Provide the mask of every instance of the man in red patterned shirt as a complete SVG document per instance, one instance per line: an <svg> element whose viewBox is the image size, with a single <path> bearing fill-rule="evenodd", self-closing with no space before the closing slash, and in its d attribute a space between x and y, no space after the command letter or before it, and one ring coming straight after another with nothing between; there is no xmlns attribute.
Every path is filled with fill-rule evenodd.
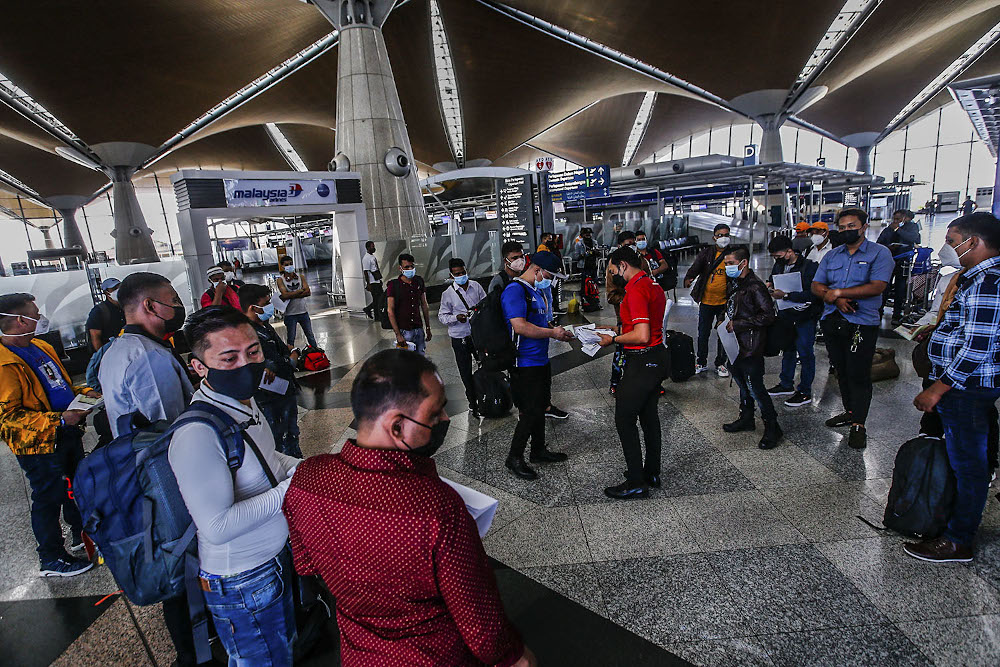
<svg viewBox="0 0 1000 667"><path fill-rule="evenodd" d="M439 478L431 455L441 446L449 425L444 387L433 363L417 353L396 349L379 352L365 363L354 382L351 397L358 430L357 441L348 440L340 454L315 456L300 464L287 493L284 506L297 571L304 575L320 574L336 601L343 667L398 665L453 666L490 665L532 667L537 663L505 615L493 575L475 525L458 494Z"/></svg>

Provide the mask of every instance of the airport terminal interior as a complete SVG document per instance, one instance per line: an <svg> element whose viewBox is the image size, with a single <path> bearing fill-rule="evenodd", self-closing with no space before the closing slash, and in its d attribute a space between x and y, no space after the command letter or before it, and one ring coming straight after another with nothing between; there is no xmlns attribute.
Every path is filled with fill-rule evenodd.
<svg viewBox="0 0 1000 667"><path fill-rule="evenodd" d="M932 321L955 268L942 251L951 223L970 214L1000 213L1000 2L993 0L712 0L696 3L637 0L115 0L99 3L9 2L0 30L0 295L29 292L51 325L44 335L75 384L83 386L94 350L87 316L119 282L140 271L163 275L191 315L202 307L211 274L278 290L279 263L287 257L312 290L301 302L328 363L298 370L296 404L302 457L336 454L358 434L350 389L366 360L398 345L366 287L367 240L385 282L400 277L398 257L408 253L426 286L432 336L425 349L444 383L450 428L433 460L440 477L497 503L482 542L507 616L541 665L610 667L617 665L787 666L878 665L992 666L1000 664L1000 482L992 481L969 562L928 563L902 549L916 538L883 525L901 447L923 433L915 398L927 387L911 360L920 326ZM553 418L544 419L548 447L569 459L535 465L534 481L511 473L508 457L519 409L494 417L469 401L447 326L438 317L455 257L484 288L505 269L504 243L558 256L551 323L565 327L616 327L618 311L607 299L609 256L637 232L677 272L676 284L661 287L670 308L662 328L698 339L700 307L684 277L724 224L753 274L768 279L777 238L808 254L815 232L837 231L839 210L863 209L870 246L904 219L920 240L893 249L893 287L878 314L878 355L893 371L873 379L866 447L848 446L848 429L823 425L845 407L824 337L816 339L812 394L793 407L773 397L783 435L775 448L758 446L764 431L724 432L723 425L741 414L740 390L728 371L714 367L715 332L706 371L664 383L657 405L663 444L660 482L636 500L610 498L625 469L612 384L613 346L587 350L578 339L550 343ZM77 576L41 576L25 458L4 444L0 453L0 662L18 666L181 666L160 603L137 604L91 544L67 557L95 563ZM342 636L332 612L295 665L341 665ZM222 641L212 640L212 664L266 664L228 659ZM96 408L82 439L88 455L98 447ZM0 440L10 434L15 409L0 401ZM777 385L782 358L765 358L765 385ZM175 354L190 364L190 347L175 336ZM280 312L271 321L281 338L289 331ZM324 606L336 612L337 599L324 590Z"/></svg>

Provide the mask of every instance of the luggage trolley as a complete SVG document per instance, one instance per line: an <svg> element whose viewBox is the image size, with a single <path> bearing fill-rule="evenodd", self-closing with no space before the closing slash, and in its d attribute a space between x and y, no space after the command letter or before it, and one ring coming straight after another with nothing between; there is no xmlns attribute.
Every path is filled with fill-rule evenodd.
<svg viewBox="0 0 1000 667"><path fill-rule="evenodd" d="M915 321L925 314L930 308L935 297L940 277L940 264L934 261L932 257L933 248L917 247L909 261L904 262L902 268L907 287L903 315L904 320L910 322Z"/></svg>

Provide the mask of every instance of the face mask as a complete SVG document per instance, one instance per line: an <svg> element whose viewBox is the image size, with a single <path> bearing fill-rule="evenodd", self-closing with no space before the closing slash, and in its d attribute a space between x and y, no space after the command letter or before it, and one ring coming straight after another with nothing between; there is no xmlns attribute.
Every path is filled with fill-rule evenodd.
<svg viewBox="0 0 1000 667"><path fill-rule="evenodd" d="M293 265L290 264L283 267L283 272L289 274L294 273L294 269Z"/></svg>
<svg viewBox="0 0 1000 667"><path fill-rule="evenodd" d="M725 265L725 271L728 278L738 278L742 271L740 265Z"/></svg>
<svg viewBox="0 0 1000 667"><path fill-rule="evenodd" d="M154 303L173 309L173 316L168 319L162 317L154 312L157 317L165 322L166 329L167 333L173 333L178 331L183 327L186 316L185 307L182 305L178 306L174 306L160 302L154 300Z"/></svg>
<svg viewBox="0 0 1000 667"><path fill-rule="evenodd" d="M832 247L838 247L844 243L841 232L838 230L834 230L829 232L829 239Z"/></svg>
<svg viewBox="0 0 1000 667"><path fill-rule="evenodd" d="M815 234L808 236L813 246L818 246L824 242L825 238L823 235L818 234Z"/></svg>
<svg viewBox="0 0 1000 667"><path fill-rule="evenodd" d="M225 272L224 276L224 280L226 281L230 281L235 280L236 277L234 272Z"/></svg>
<svg viewBox="0 0 1000 667"><path fill-rule="evenodd" d="M731 240L729 236L724 236L716 239L716 245L720 248L725 248L730 244Z"/></svg>
<svg viewBox="0 0 1000 667"><path fill-rule="evenodd" d="M624 276L621 272L621 268L617 268L619 272L611 276L611 279L613 286L619 289L624 289L627 284L627 282Z"/></svg>
<svg viewBox="0 0 1000 667"><path fill-rule="evenodd" d="M535 285L536 289L543 290L550 288L552 284L552 280L547 278L541 278L536 281Z"/></svg>
<svg viewBox="0 0 1000 667"><path fill-rule="evenodd" d="M942 263L942 265L958 269L963 268L960 261L961 257L968 253L971 249L967 250L960 255L956 250L969 241L973 237L970 237L957 246L953 247L946 244L938 251L938 256Z"/></svg>
<svg viewBox="0 0 1000 667"><path fill-rule="evenodd" d="M0 315L3 315L11 317L22 317L37 322L34 331L20 334L2 334L9 336L24 336L29 335L38 336L48 333L50 329L50 321L44 315L40 315L37 319L22 315L7 313L0 313Z"/></svg>
<svg viewBox="0 0 1000 667"><path fill-rule="evenodd" d="M792 240L793 247L796 251L800 252L804 250L809 247L812 243L809 237L797 237Z"/></svg>
<svg viewBox="0 0 1000 667"><path fill-rule="evenodd" d="M408 278L412 279L416 274L416 273L415 269L409 269L405 270L402 270L402 275Z"/></svg>
<svg viewBox="0 0 1000 667"><path fill-rule="evenodd" d="M468 273L454 278L455 283L461 286L463 286L468 283L469 279Z"/></svg>
<svg viewBox="0 0 1000 667"><path fill-rule="evenodd" d="M512 271L516 273L523 273L526 263L525 257L521 257L509 262L508 263Z"/></svg>
<svg viewBox="0 0 1000 667"><path fill-rule="evenodd" d="M264 362L252 362L238 368L230 369L219 369L209 368L206 378L211 388L217 392L236 400L249 400L258 388L264 375L265 367Z"/></svg>
<svg viewBox="0 0 1000 667"><path fill-rule="evenodd" d="M641 250L643 250L647 248L647 242L646 240L636 241L636 247Z"/></svg>
<svg viewBox="0 0 1000 667"><path fill-rule="evenodd" d="M259 310L258 317L261 321L267 321L273 317L275 313L275 306L270 303L262 307L254 307Z"/></svg>
<svg viewBox="0 0 1000 667"><path fill-rule="evenodd" d="M851 245L859 241L861 237L861 231L852 229L853 230L842 230L840 233L840 239L844 245Z"/></svg>
<svg viewBox="0 0 1000 667"><path fill-rule="evenodd" d="M414 448L404 441L403 442L411 454L428 457L433 456L440 448L443 444L447 434L450 425L450 421L442 421L430 426L402 414L405 419L430 430L430 438L426 445Z"/></svg>

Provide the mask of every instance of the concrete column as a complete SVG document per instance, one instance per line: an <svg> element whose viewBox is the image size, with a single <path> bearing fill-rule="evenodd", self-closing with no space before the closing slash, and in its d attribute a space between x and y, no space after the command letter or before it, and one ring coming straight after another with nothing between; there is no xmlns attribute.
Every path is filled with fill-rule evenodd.
<svg viewBox="0 0 1000 667"><path fill-rule="evenodd" d="M336 227L339 252L343 272L345 296L348 310L359 311L366 307L367 299L361 261L366 252L364 247L368 239L369 226L367 222L364 208L360 207L354 212L335 212L334 223ZM333 260L335 271L336 254Z"/></svg>
<svg viewBox="0 0 1000 667"><path fill-rule="evenodd" d="M855 148L858 157L855 169L857 171L866 174L872 174L872 169L871 158L872 146L862 146Z"/></svg>
<svg viewBox="0 0 1000 667"><path fill-rule="evenodd" d="M382 26L396 0L314 0L314 4L339 31L336 148L338 166L349 160L350 170L361 173L362 195L368 214L369 235L374 240L409 240L414 234L430 234L430 229L418 183L412 150L382 32Z"/></svg>
<svg viewBox="0 0 1000 667"><path fill-rule="evenodd" d="M872 132L861 132L841 137L841 142L848 146L856 150L858 157L856 165L856 171L866 174L872 174L871 153L876 142L879 136L878 132L870 131Z"/></svg>
<svg viewBox="0 0 1000 667"><path fill-rule="evenodd" d="M776 163L784 162L783 155L783 150L780 132L780 127L784 122L773 116L761 116L758 121L764 133L761 142L760 160L761 164Z"/></svg>
<svg viewBox="0 0 1000 667"><path fill-rule="evenodd" d="M193 303L198 304L201 294L207 287L206 271L217 262L214 256L213 243L210 236L206 218L201 213L194 213L189 209L178 210L177 217L182 253L184 260Z"/></svg>
<svg viewBox="0 0 1000 667"><path fill-rule="evenodd" d="M125 265L140 263L158 262L159 258L151 236L151 230L146 224L131 181L133 175L144 160L156 151L154 147L143 144L127 142L109 142L91 146L94 151L109 167L104 171L112 181L112 192L115 228L111 235L115 238L115 259L118 264Z"/></svg>
<svg viewBox="0 0 1000 667"><path fill-rule="evenodd" d="M62 217L62 235L65 248L79 248L90 254L75 218L76 211L86 201L86 197L74 195L58 195L48 197L47 200Z"/></svg>

